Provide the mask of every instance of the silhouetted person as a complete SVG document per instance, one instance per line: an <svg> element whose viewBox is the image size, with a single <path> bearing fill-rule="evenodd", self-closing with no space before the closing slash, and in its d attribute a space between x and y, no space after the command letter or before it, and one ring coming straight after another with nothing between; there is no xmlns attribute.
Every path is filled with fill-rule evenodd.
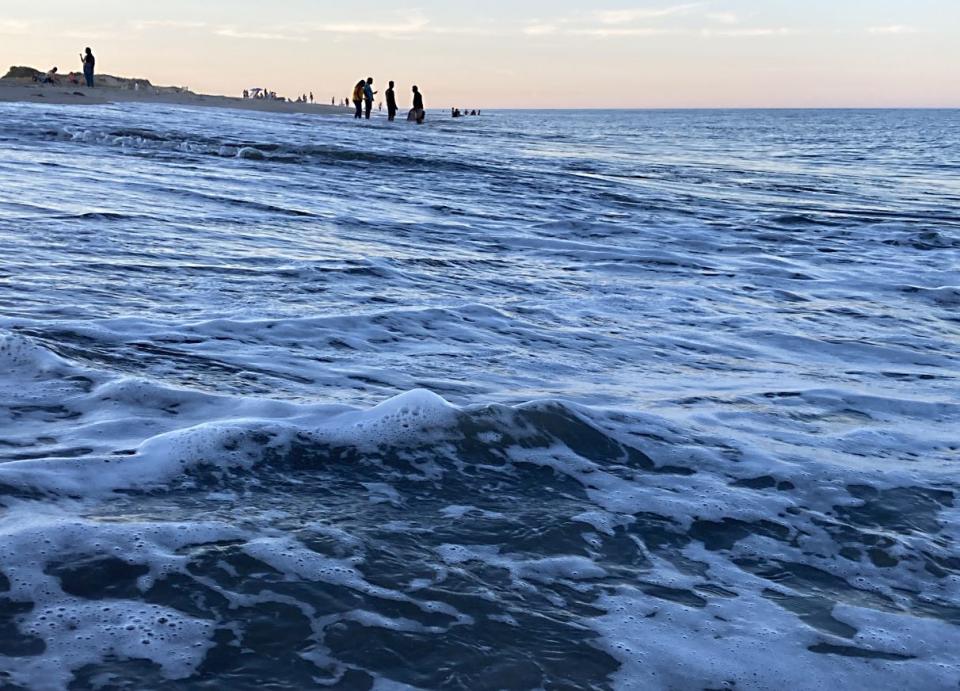
<svg viewBox="0 0 960 691"><path fill-rule="evenodd" d="M360 80L354 88L353 97L353 101L356 109L355 112L355 119L362 119L363 96L364 97L365 84L364 80Z"/></svg>
<svg viewBox="0 0 960 691"><path fill-rule="evenodd" d="M90 47L87 47L84 54L80 55L83 67L83 72L87 87L92 88L94 87L94 80L95 58Z"/></svg>
<svg viewBox="0 0 960 691"><path fill-rule="evenodd" d="M385 93L388 113L388 121L394 121L398 109L397 107L394 89L394 81L390 81L389 86Z"/></svg>
<svg viewBox="0 0 960 691"><path fill-rule="evenodd" d="M372 85L374 81L372 77L368 77L364 86L363 91L365 107L365 115L366 119L370 119L374 96L377 92L373 90Z"/></svg>
<svg viewBox="0 0 960 691"><path fill-rule="evenodd" d="M415 121L419 124L422 124L425 118L425 113L422 95L416 85L412 86L413 98L413 107L408 116L408 121Z"/></svg>

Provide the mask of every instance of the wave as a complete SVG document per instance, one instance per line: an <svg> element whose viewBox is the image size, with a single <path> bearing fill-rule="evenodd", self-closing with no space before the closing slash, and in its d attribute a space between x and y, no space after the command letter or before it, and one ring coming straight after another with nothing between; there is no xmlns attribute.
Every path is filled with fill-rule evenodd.
<svg viewBox="0 0 960 691"><path fill-rule="evenodd" d="M943 307L953 307L960 306L960 286L950 286L924 287L907 285L901 287L900 291L909 295L914 295L924 300Z"/></svg>
<svg viewBox="0 0 960 691"><path fill-rule="evenodd" d="M129 129L100 131L93 129L65 127L54 135L59 140L118 148L125 151L143 153L173 153L234 159L255 162L337 165L363 163L397 167L409 170L436 171L448 171L495 174L496 168L467 161L441 160L429 160L420 156L393 151L375 151L362 146L302 145L250 141L220 140L174 132L159 132L143 129Z"/></svg>
<svg viewBox="0 0 960 691"><path fill-rule="evenodd" d="M879 666L877 674L952 673L947 635L941 647L912 643L949 612L942 586L952 573L951 553L930 536L953 501L952 491L854 484L853 473L839 483L811 472L769 468L761 479L733 481L745 468L719 473L724 461L703 449L683 449L686 434L649 420L634 431L659 443L627 445L582 412L556 402L460 411L425 392L409 392L371 410L336 413L323 424L239 420L193 428L149 440L134 455L107 465L86 461L89 474L57 461L42 480L36 465L6 464L1 475L77 496L128 487L112 508L119 513L175 502L182 519L211 502L232 518L214 523L83 519L55 514L26 522L16 509L4 519L9 551L0 553L0 569L13 575L13 597L25 599L24 583L50 581L58 600L32 596L38 606L20 624L27 635L44 640L48 654L18 672L32 679L59 679L108 655L153 659L170 680L196 673L216 644L213 630L241 630L262 655L250 628L284 602L306 612L305 622L280 636L288 645L301 646L317 630L328 652L319 668L337 676L352 666L377 674L397 674L352 656L341 635L384 638L397 647L423 637L457 660L461 629L474 638L495 621L504 655L545 655L538 645L512 632L535 624L509 603L522 593L528 610L557 623L540 625L575 655L593 660L588 670L545 668L572 683L584 674L634 674L648 664L679 682L727 674L746 682L741 664L726 664L732 644L757 652L772 643L766 635L731 632L759 617L785 631L797 631L797 617L809 628L776 639L783 660L802 660L814 676L836 680L855 673L835 664L828 649L875 660L918 663L905 669ZM709 668L696 665L679 675L686 653L655 642L679 641L690 620L706 609L719 615ZM487 593L484 600L443 594L458 578L469 573ZM561 621L571 609L597 608L598 619L584 618L586 641ZM315 611L321 593L356 603L327 619ZM304 503L323 508L317 525L303 526ZM941 577L917 575L915 564L936 563ZM211 588L237 611L235 615L209 602ZM92 643L72 649L65 642L78 631ZM46 627L57 601L70 613ZM208 604L188 607L169 588ZM134 580L149 594L164 604L144 604ZM675 466L653 459L672 446ZM655 616L655 638L636 622ZM270 592L254 595L243 584L258 582ZM875 635L894 626L902 633L883 640ZM283 529L294 504L301 516ZM376 541L366 532L383 523ZM902 536L877 539L877 530ZM610 657L586 652L597 645ZM133 634L121 625L134 618ZM42 555L31 544L47 544Z"/></svg>
<svg viewBox="0 0 960 691"><path fill-rule="evenodd" d="M530 682L561 679L577 686L653 672L684 686L727 677L762 687L800 662L817 679L839 681L852 675L939 680L954 673L951 580L960 576L948 537L957 523L956 488L900 467L880 475L828 455L778 460L745 443L649 414L591 408L560 400L457 406L426 390L410 390L367 409L200 393L81 367L20 334L0 339L0 372L28 407L9 397L5 413L19 416L21 434L55 430L54 405L82 413L64 424L97 449L71 458L52 447L45 457L0 462L0 597L24 606L17 610L17 646L0 631L0 668L16 683L62 688L116 658L151 661L155 681L186 679L224 664L244 687L263 672L250 656L228 653L239 639L259 657L289 660L271 674L294 686L306 671L330 682L353 678L387 679L430 688L444 683L430 672L420 678L351 653L359 639L397 650L425 641L455 663L478 638L493 635L499 660L537 659L542 666ZM812 402L839 410L850 404L879 415L907 403L821 390L771 393L772 400ZM694 619L711 630L709 664L691 666L681 642ZM782 661L756 682L732 650L758 655L774 644ZM275 651L255 632L280 613L292 624L278 635L287 651ZM905 411L919 417L960 415L956 407L918 403ZM774 640L751 625L758 617L785 632ZM553 644L582 665L550 662ZM516 671L490 671L505 684ZM287 657L297 650L311 652L297 663ZM943 645L926 644L932 631Z"/></svg>

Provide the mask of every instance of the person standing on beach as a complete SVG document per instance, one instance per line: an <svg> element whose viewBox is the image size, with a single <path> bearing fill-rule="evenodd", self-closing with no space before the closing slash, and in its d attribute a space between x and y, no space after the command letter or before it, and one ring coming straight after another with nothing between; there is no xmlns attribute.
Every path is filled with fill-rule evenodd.
<svg viewBox="0 0 960 691"><path fill-rule="evenodd" d="M365 81L360 80L355 87L352 98L356 109L355 114L355 119L362 119L362 110L365 85Z"/></svg>
<svg viewBox="0 0 960 691"><path fill-rule="evenodd" d="M87 88L94 88L94 78L95 58L90 47L87 47L84 54L80 55L83 68L83 72Z"/></svg>
<svg viewBox="0 0 960 691"><path fill-rule="evenodd" d="M365 114L366 119L370 119L374 95L379 92L373 90L372 85L374 81L372 77L368 77L364 86L364 90Z"/></svg>
<svg viewBox="0 0 960 691"><path fill-rule="evenodd" d="M388 88L385 93L388 113L388 121L394 121L398 109L397 107L394 89L394 81L390 81Z"/></svg>

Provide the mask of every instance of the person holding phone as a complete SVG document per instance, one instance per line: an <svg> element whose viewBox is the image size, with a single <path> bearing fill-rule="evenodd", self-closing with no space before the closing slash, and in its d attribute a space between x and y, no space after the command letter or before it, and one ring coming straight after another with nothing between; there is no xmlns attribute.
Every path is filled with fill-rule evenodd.
<svg viewBox="0 0 960 691"><path fill-rule="evenodd" d="M95 58L90 47L86 47L85 53L80 54L81 60L83 67L83 72L87 88L94 88L94 78Z"/></svg>

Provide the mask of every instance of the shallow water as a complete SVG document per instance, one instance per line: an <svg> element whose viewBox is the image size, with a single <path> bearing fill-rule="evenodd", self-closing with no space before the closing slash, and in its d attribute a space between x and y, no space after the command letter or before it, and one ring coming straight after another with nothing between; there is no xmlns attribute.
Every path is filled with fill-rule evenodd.
<svg viewBox="0 0 960 691"><path fill-rule="evenodd" d="M418 688L957 688L960 638L960 399L960 112L943 111L492 112L456 121L434 114L427 125L134 105L78 108L1 104L0 148L0 687L15 688Z"/></svg>

